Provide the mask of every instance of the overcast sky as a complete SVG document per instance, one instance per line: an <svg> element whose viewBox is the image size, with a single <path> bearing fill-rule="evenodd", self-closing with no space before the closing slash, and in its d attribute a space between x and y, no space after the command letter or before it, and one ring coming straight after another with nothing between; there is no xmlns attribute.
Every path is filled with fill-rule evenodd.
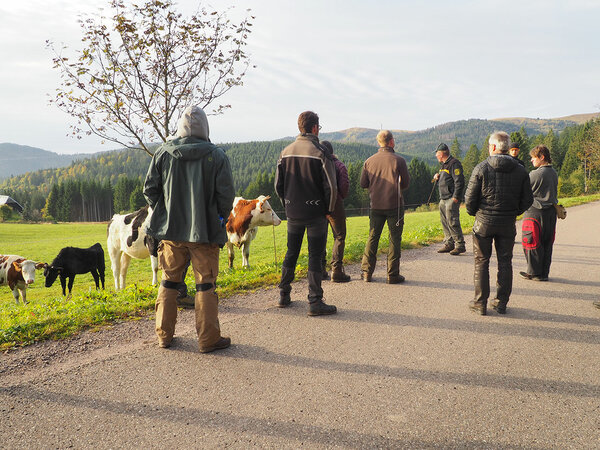
<svg viewBox="0 0 600 450"><path fill-rule="evenodd" d="M319 114L324 132L359 127L418 130L451 121L473 118L487 119L518 116L549 118L600 110L600 39L597 34L600 11L600 0L503 0L447 1L355 0L238 0L236 10L250 8L256 17L248 48L257 67L248 74L242 87L235 88L223 99L234 107L223 115L210 118L212 142L269 140L297 134L296 120L299 113L310 108ZM92 2L65 0L24 0L0 3L0 140L62 153L89 152L114 149L116 145L89 136L79 140L67 137L72 118L48 103L48 97L58 85L58 72L52 68L52 54L44 48L47 38L77 49L81 36L76 16L108 4L107 0ZM197 0L182 0L177 3L185 14L197 9ZM234 2L217 0L212 3L217 8Z"/></svg>

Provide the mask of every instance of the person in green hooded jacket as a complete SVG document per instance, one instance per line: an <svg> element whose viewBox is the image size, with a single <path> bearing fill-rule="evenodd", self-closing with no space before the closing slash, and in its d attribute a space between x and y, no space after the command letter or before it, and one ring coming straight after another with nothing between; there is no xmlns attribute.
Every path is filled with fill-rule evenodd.
<svg viewBox="0 0 600 450"><path fill-rule="evenodd" d="M156 301L156 331L160 348L170 347L174 335L177 316L177 288L187 266L191 261L196 283L195 307L196 326L200 351L204 353L229 347L231 338L221 336L218 318L218 298L215 284L218 272L219 253L227 239L225 225L231 211L235 193L230 163L223 150L211 143L209 139L209 127L206 115L201 108L194 106L185 109L179 121L175 138L165 143L155 152L147 173L144 185L144 195L153 212L147 233L160 241L158 250L159 266L162 270L162 278Z"/></svg>

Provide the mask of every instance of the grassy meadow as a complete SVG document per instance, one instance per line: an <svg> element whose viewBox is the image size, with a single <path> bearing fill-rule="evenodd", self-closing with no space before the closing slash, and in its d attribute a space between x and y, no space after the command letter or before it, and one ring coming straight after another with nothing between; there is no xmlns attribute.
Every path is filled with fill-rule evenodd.
<svg viewBox="0 0 600 450"><path fill-rule="evenodd" d="M107 223L75 223L41 224L0 223L0 254L16 254L37 261L50 263L64 246L88 247L99 241L104 248L106 264L106 289L97 291L91 274L76 275L71 299L63 297L59 279L49 288L45 288L42 271L37 272L35 281L27 290L28 305L16 304L9 287L0 287L0 350L48 339L57 339L72 335L83 329L102 326L118 320L146 317L153 309L157 288L151 285L150 260L132 260L127 277L127 289L115 293L110 261L106 247ZM233 294L262 287L276 286L279 280L279 267L286 251L286 224L276 227L262 227L252 244L250 255L250 269L241 269L241 251L237 250L233 269L227 269L227 248L222 249L220 257L220 273L217 281L220 298L224 301ZM436 205L432 205L432 211L406 213L402 248L412 248L440 241L443 235ZM360 262L369 227L369 217L348 217L345 263ZM298 278L306 275L308 258L305 238L296 273ZM600 195L560 200L567 207L600 199ZM464 206L461 210L461 222L465 233L470 233L474 218L467 215ZM380 252L385 252L389 241L385 227L380 244ZM193 292L195 282L190 269L186 282ZM332 238L330 233L328 248L330 257Z"/></svg>

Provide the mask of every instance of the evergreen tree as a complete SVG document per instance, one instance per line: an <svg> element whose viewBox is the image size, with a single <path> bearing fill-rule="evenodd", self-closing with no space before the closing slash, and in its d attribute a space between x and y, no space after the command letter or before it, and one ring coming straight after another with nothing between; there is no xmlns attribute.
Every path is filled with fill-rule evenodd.
<svg viewBox="0 0 600 450"><path fill-rule="evenodd" d="M59 203L59 190L57 184L53 184L51 188L50 192L46 200L46 202L43 212L42 210L43 218L53 220L58 220Z"/></svg>
<svg viewBox="0 0 600 450"><path fill-rule="evenodd" d="M410 185L408 190L403 193L404 197L405 205L411 207L416 207L428 201L430 193L433 189L432 178L432 169L424 162L418 158L413 158L408 167L410 178Z"/></svg>
<svg viewBox="0 0 600 450"><path fill-rule="evenodd" d="M469 149L464 158L463 162L462 162L465 180L465 183L467 183L475 166L479 163L479 156L480 152L476 144L472 144Z"/></svg>
<svg viewBox="0 0 600 450"><path fill-rule="evenodd" d="M482 145L479 156L478 163L485 161L489 156L489 139L491 135L487 135Z"/></svg>
<svg viewBox="0 0 600 450"><path fill-rule="evenodd" d="M369 198L368 191L360 187L360 175L361 177L364 162L355 162L347 165L347 167L349 178L349 193L344 203L348 215L356 215L365 214L369 206Z"/></svg>
<svg viewBox="0 0 600 450"><path fill-rule="evenodd" d="M459 143L457 137L455 137L451 145L450 150L450 154L455 158L460 160L462 155L462 151Z"/></svg>
<svg viewBox="0 0 600 450"><path fill-rule="evenodd" d="M120 176L115 186L114 191L114 206L116 211L123 213L131 211L130 207L131 204L130 199L132 194L137 187L141 187L141 182L138 178L134 179L124 176Z"/></svg>
<svg viewBox="0 0 600 450"><path fill-rule="evenodd" d="M143 194L143 188L139 180L138 183L133 190L130 196L129 203L129 207L130 211L135 211L145 206L146 206L146 200Z"/></svg>
<svg viewBox="0 0 600 450"><path fill-rule="evenodd" d="M271 205L274 209L279 210L278 206L280 203L276 194L274 185L275 177L275 171L268 174L264 173L258 175L249 185L244 191L242 196L247 199L254 199L261 195L269 196L273 199L278 199L271 203Z"/></svg>

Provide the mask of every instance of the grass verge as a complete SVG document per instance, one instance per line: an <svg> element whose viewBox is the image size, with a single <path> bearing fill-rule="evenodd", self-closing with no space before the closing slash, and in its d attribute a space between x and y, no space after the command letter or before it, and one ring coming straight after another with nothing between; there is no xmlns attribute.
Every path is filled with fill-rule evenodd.
<svg viewBox="0 0 600 450"><path fill-rule="evenodd" d="M44 287L42 274L38 272L36 282L27 289L28 305L16 304L9 289L3 286L0 292L0 349L22 346L46 339L58 339L71 336L85 329L109 324L117 320L130 320L147 316L153 309L157 288L150 284L151 274L149 260L133 260L128 273L128 288L118 292L113 290L110 262L106 253L106 224L26 224L4 223L0 225L0 254L17 254L38 261L50 262L63 246L88 247L98 241L105 247L107 284L106 290L96 291L91 274L77 275L71 299L61 296L60 282L49 288ZM224 299L239 293L276 285L279 281L279 267L285 253L286 229L285 225L277 227L261 229L252 244L250 269L241 268L241 255L237 250L235 266L231 269L227 268L227 250L222 250L220 257L220 273L217 281L220 298ZM427 245L441 240L443 236L438 211L406 213L402 247L406 249ZM350 217L347 222L345 264L360 262L369 228L369 217ZM308 254L305 240L298 262L296 273L297 278L306 277L308 262ZM560 199L566 208L600 199L600 194L590 196ZM461 208L461 224L465 233L470 233L474 220ZM380 243L380 253L387 252L388 236L384 230ZM192 289L196 284L189 272L186 283ZM332 234L327 245L331 250Z"/></svg>

